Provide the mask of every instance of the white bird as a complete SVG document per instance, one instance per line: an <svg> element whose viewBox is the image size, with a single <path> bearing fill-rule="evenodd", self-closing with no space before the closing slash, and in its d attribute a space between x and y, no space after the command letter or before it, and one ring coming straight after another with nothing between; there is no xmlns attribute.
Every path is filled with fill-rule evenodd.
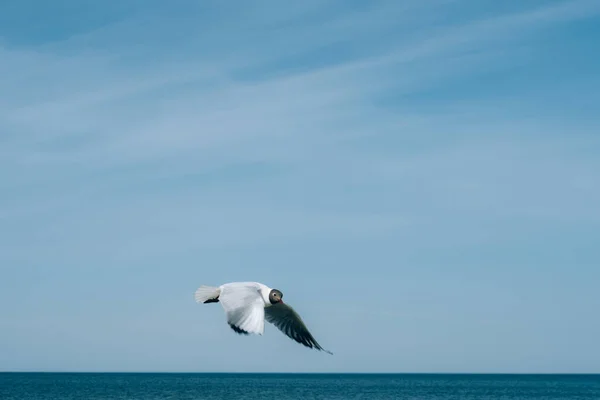
<svg viewBox="0 0 600 400"><path fill-rule="evenodd" d="M287 336L299 343L309 348L314 348L332 354L331 352L322 348L309 331L300 317L293 308L283 302L283 293L279 290L270 288L262 283L254 282L232 282L217 287L202 285L195 291L195 299L197 303L211 303L220 302L225 311L228 325L238 334L255 334L262 335L264 331L264 325L265 319L274 325Z"/></svg>

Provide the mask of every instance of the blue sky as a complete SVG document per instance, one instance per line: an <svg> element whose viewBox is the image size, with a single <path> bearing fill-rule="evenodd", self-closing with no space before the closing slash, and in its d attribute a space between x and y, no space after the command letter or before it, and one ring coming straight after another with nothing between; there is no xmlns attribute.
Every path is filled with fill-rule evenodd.
<svg viewBox="0 0 600 400"><path fill-rule="evenodd" d="M467 0L375 1L309 0L292 4L275 1L46 1L4 0L0 8L0 370L173 371L504 372L600 372L600 290L600 115L599 0L515 1ZM196 305L192 295L198 285L253 280L281 289L322 345L334 352L334 356L307 350L268 326L264 337L239 337L228 328L219 305Z"/></svg>

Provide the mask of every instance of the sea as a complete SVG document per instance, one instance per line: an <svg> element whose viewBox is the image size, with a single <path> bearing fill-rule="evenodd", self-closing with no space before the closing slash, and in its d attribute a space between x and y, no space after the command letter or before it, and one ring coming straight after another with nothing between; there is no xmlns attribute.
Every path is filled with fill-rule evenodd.
<svg viewBox="0 0 600 400"><path fill-rule="evenodd" d="M527 400L531 399L560 400L600 400L600 375L523 375L445 374L231 374L212 373L188 374L164 373L0 373L0 400L150 400L161 399L184 400L249 399L294 400L298 399L345 400L355 399L466 400L478 399L495 400Z"/></svg>

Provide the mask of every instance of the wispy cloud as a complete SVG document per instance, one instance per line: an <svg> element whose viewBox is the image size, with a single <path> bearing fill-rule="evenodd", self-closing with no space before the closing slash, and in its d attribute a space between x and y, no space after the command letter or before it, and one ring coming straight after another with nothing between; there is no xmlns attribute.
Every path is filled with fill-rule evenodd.
<svg viewBox="0 0 600 400"><path fill-rule="evenodd" d="M189 42L200 41L196 50L188 54L178 53L174 60L141 58L128 65L128 52L144 51L149 45L141 45L130 32L144 34L153 30L144 23L155 19L174 28L179 24L153 13L37 48L3 50L4 93L17 94L3 97L4 171L21 170L22 180L9 182L7 188L17 195L26 184L38 196L44 194L48 205L74 198L86 188L118 189L120 176L149 181L204 171L218 171L230 164L267 163L289 179L300 179L308 173L306 162L324 172L331 169L330 178L339 182L353 182L356 172L372 170L373 157L365 157L361 147L349 145L353 140L382 142L410 137L456 136L446 122L446 113L411 108L409 112L378 104L389 104L389 96L396 98L429 91L441 83L514 67L527 62L529 56L502 43L521 41L526 48L531 46L533 34L552 24L587 18L599 11L596 1L554 2L540 8L513 11L503 15L417 28L406 40L383 35L403 23L431 18L437 5L443 12L458 6L457 2L435 2L420 6L390 3L366 10L337 14L311 25L300 24L333 5L307 3L292 12L277 7L266 14L251 7L245 11L258 13L253 20L236 11L217 8L211 11L225 16L227 23L196 28ZM320 44L341 53L328 64L302 67ZM377 39L382 43L373 52L361 46L360 51L344 58L343 46L335 43ZM445 159L427 146L423 155L404 159L403 164L417 162L413 169L423 178L418 162L427 165ZM506 134L489 128L494 114L477 121L466 137L471 138L479 128L485 136ZM39 192L34 187L60 177L52 186L57 187ZM17 209L23 210L23 201L39 202L22 191ZM207 37L214 43L206 57L202 49ZM225 33L244 20L235 33L240 45L230 41L234 32ZM246 30L254 39L265 39L252 45L243 35ZM478 102L462 103L461 116ZM493 138L478 157L493 151ZM457 117L453 121L464 134L466 128ZM362 172L366 179L378 180L377 175ZM183 29L192 29L191 21L184 19ZM121 38L118 46L106 47L117 37ZM514 121L504 129L513 129L522 122ZM114 171L105 177L96 174L101 171ZM72 51L90 43L82 53Z"/></svg>
<svg viewBox="0 0 600 400"><path fill-rule="evenodd" d="M164 169L181 165L180 172L243 161L284 163L314 160L317 153L323 163L329 150L340 152L339 141L358 135L402 135L393 132L407 122L434 116L422 110L410 114L378 108L377 99L393 92L395 97L430 89L438 82L466 74L509 67L520 60L506 61L514 50L498 51L497 42L519 39L552 23L588 17L598 11L597 2L575 1L468 22L457 26L440 25L430 33L417 35L399 45L389 38L380 38L388 45L377 54L358 54L343 62L296 71L253 80L235 78L242 65L256 71L257 62L268 65L286 56L272 47L293 35L302 40L300 48L290 43L285 46L298 55L315 47L305 30L316 31L321 38L331 31L338 40L371 36L366 32L352 33L355 22L379 27L380 32L401 22L395 19L368 18L374 15L402 15L401 21L411 21L412 13L423 17L424 10L431 13L433 3L423 7L389 5L360 13L341 15L314 27L289 28L272 43L258 43L248 49L264 49L263 54L252 53L232 60L203 58L201 50L174 64L158 59L128 67L123 53L140 45L124 34L116 54L90 47L82 54L62 55L61 46L71 47L129 29L140 32L140 20L131 20L37 50L2 50L6 93L16 93L17 101L4 97L4 130L16 133L5 136L5 157L10 163L31 168L80 166L87 169L130 166L139 163L160 163ZM261 27L259 31L276 35L278 24L290 23L290 18L302 20L323 7L311 3L290 14L268 14L247 21L241 28ZM228 13L229 20L240 22L243 14ZM433 2L440 6L455 6L454 2ZM225 28L209 25L208 32ZM430 124L427 129L433 131L442 127ZM201 28L194 38L204 37Z"/></svg>

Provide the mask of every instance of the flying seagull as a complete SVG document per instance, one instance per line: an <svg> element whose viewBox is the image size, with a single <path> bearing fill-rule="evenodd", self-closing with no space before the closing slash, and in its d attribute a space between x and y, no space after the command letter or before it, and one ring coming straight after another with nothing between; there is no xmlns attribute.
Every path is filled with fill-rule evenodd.
<svg viewBox="0 0 600 400"><path fill-rule="evenodd" d="M265 319L274 325L287 336L299 343L309 348L314 348L332 354L331 352L322 348L309 331L300 317L293 308L282 301L283 295L281 291L257 282L232 282L217 287L202 285L195 291L195 299L197 303L211 303L220 302L225 311L228 324L236 333L245 335L252 334L262 335L264 331L264 323Z"/></svg>

